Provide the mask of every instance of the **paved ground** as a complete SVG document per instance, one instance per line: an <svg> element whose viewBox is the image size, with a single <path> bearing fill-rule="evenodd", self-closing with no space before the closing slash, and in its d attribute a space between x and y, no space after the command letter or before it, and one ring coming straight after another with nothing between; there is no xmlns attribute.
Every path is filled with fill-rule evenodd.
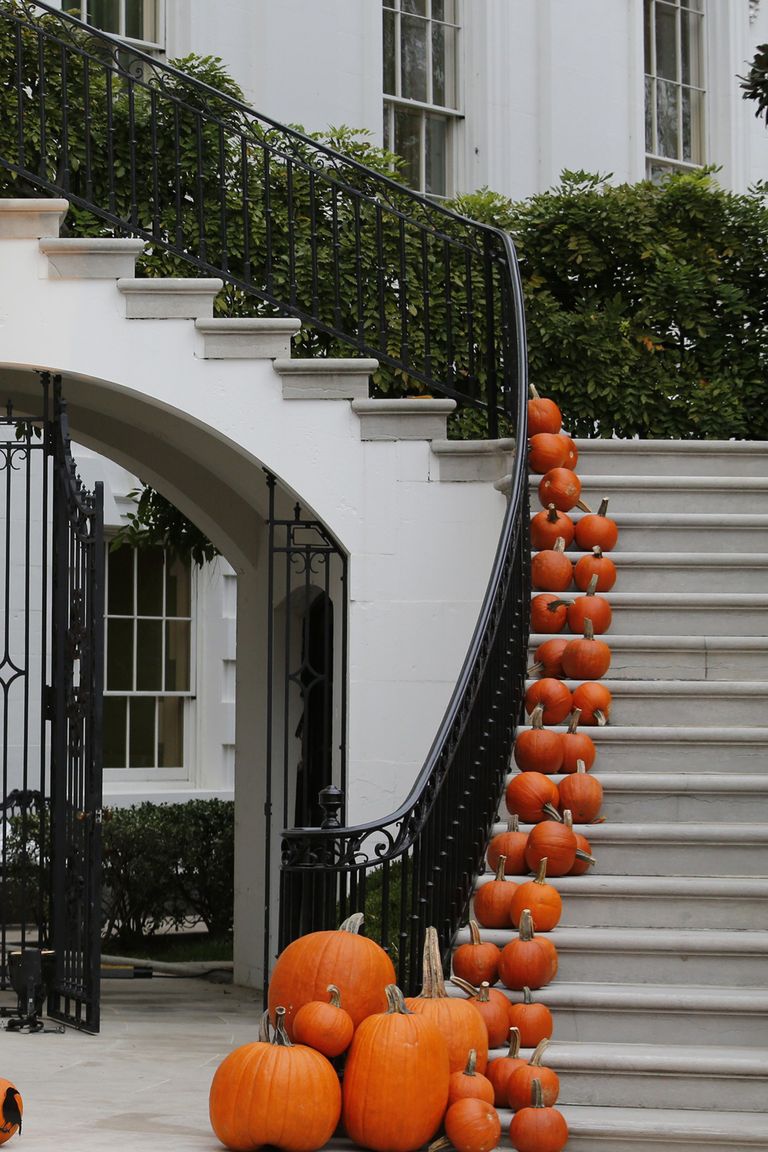
<svg viewBox="0 0 768 1152"><path fill-rule="evenodd" d="M216 1066L232 1047L255 1039L261 1007L254 991L199 979L155 975L152 979L103 980L102 985L102 1027L99 1036L88 1036L69 1029L63 1034L28 1034L0 1032L0 1076L13 1080L24 1099L24 1131L6 1146L26 1152L220 1152L222 1148L209 1127L207 1106L209 1086Z"/></svg>

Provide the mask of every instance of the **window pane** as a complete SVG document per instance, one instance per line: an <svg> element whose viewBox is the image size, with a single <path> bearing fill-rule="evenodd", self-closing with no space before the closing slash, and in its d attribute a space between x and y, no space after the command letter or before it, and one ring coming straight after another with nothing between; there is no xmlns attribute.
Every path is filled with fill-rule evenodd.
<svg viewBox="0 0 768 1152"><path fill-rule="evenodd" d="M158 700L158 737L157 760L158 766L167 768L183 766L183 699L176 697L170 697Z"/></svg>
<svg viewBox="0 0 768 1152"><path fill-rule="evenodd" d="M456 107L455 74L455 30L444 26L434 25L432 31L432 80L433 84L432 103L450 107Z"/></svg>
<svg viewBox="0 0 768 1152"><path fill-rule="evenodd" d="M189 616L191 612L191 578L190 567L188 563L168 555L166 559L166 602L165 615L170 616Z"/></svg>
<svg viewBox="0 0 768 1152"><path fill-rule="evenodd" d="M654 95L654 91L655 83L652 77L646 76L645 81L645 143L646 151L652 153L656 152L653 121Z"/></svg>
<svg viewBox="0 0 768 1152"><path fill-rule="evenodd" d="M162 622L158 620L138 620L137 625L137 639L136 686L138 690L162 690L164 686L162 682Z"/></svg>
<svg viewBox="0 0 768 1152"><path fill-rule="evenodd" d="M426 0L401 0L401 8L403 12L421 15L426 15Z"/></svg>
<svg viewBox="0 0 768 1152"><path fill-rule="evenodd" d="M679 90L676 85L660 80L657 84L657 150L660 155L672 158L679 158L680 154L678 134L678 104Z"/></svg>
<svg viewBox="0 0 768 1152"><path fill-rule="evenodd" d="M683 14L681 20L681 49L682 79L684 84L698 87L702 87L702 22L701 17L693 14Z"/></svg>
<svg viewBox="0 0 768 1152"><path fill-rule="evenodd" d="M138 615L146 615L159 616L163 614L163 586L164 552L159 548L145 548L137 551L137 609Z"/></svg>
<svg viewBox="0 0 768 1152"><path fill-rule="evenodd" d="M432 15L433 19L454 23L456 22L455 4L454 0L432 0Z"/></svg>
<svg viewBox="0 0 768 1152"><path fill-rule="evenodd" d="M427 22L414 18L401 17L401 93L403 97L426 102L428 98L427 85Z"/></svg>
<svg viewBox="0 0 768 1152"><path fill-rule="evenodd" d="M134 611L133 594L134 552L132 548L124 546L108 553L108 603L107 610L109 615L132 615Z"/></svg>
<svg viewBox="0 0 768 1152"><path fill-rule="evenodd" d="M133 620L111 619L107 625L107 667L106 686L108 690L133 690Z"/></svg>
<svg viewBox="0 0 768 1152"><path fill-rule="evenodd" d="M125 0L126 12L126 26L125 35L131 38L152 41L157 41L157 32L155 18L155 0Z"/></svg>
<svg viewBox="0 0 768 1152"><path fill-rule="evenodd" d="M186 621L172 621L166 623L166 648L165 681L164 687L166 691L188 691L190 686L189 672L190 668L190 624Z"/></svg>
<svg viewBox="0 0 768 1152"><path fill-rule="evenodd" d="M702 124L702 109L703 93L694 91L689 91L684 89L682 93L682 113L683 117L682 130L683 134L682 147L682 158L693 163L701 163L703 159Z"/></svg>
<svg viewBox="0 0 768 1152"><path fill-rule="evenodd" d="M119 0L88 0L87 11L88 22L107 32L120 33L119 16Z"/></svg>
<svg viewBox="0 0 768 1152"><path fill-rule="evenodd" d="M105 696L103 711L103 768L116 768L125 767L127 763L126 748L126 710L127 702L125 697L117 697Z"/></svg>
<svg viewBox="0 0 768 1152"><path fill-rule="evenodd" d="M383 92L393 95L397 95L396 82L395 18L394 13L385 9L383 15Z"/></svg>
<svg viewBox="0 0 768 1152"><path fill-rule="evenodd" d="M147 768L155 766L155 714L156 700L151 697L135 697L130 700L129 747L129 766L133 768Z"/></svg>
<svg viewBox="0 0 768 1152"><path fill-rule="evenodd" d="M645 0L644 17L644 69L646 74L653 74L652 57L652 36L651 32L652 22L651 17L653 4L653 0Z"/></svg>
<svg viewBox="0 0 768 1152"><path fill-rule="evenodd" d="M447 149L446 145L447 127L445 120L437 117L428 117L426 124L426 154L425 191L433 195L446 196Z"/></svg>
<svg viewBox="0 0 768 1152"><path fill-rule="evenodd" d="M677 35L676 31L677 19L675 11L668 5L659 3L656 7L656 75L663 78L672 80L679 79L677 72Z"/></svg>
<svg viewBox="0 0 768 1152"><path fill-rule="evenodd" d="M407 111L401 108L395 108L395 142L394 151L406 161L400 176L408 186L417 189L421 188L421 117L419 113Z"/></svg>

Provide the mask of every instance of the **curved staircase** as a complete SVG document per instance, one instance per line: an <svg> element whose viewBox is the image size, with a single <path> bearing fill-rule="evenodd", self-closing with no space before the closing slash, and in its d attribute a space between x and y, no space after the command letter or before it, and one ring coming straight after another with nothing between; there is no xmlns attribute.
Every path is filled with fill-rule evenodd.
<svg viewBox="0 0 768 1152"><path fill-rule="evenodd" d="M608 597L613 607L612 664L605 681L615 698L609 727L588 729L599 749L593 771L605 786L604 823L586 828L598 864L589 875L553 880L563 896L563 918L552 934L561 960L557 979L535 996L554 1010L555 1031L544 1061L561 1074L561 1105L570 1127L569 1152L672 1150L735 1152L768 1148L768 580L768 443L578 441L584 498L593 508L607 495L621 534L613 554L619 577ZM509 934L485 929L481 935L502 945ZM533 635L531 651L546 637Z"/></svg>

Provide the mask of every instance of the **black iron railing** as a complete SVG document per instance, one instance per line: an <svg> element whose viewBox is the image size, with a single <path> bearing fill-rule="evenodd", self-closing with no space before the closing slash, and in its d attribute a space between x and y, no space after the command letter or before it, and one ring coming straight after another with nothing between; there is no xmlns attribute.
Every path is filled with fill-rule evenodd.
<svg viewBox="0 0 768 1152"><path fill-rule="evenodd" d="M0 163L14 178L6 180L7 195L29 194L41 189L67 198L73 207L67 226L73 230L93 229L94 223L147 239L155 253L166 252L171 275L179 262L219 277L267 310L295 315L311 327L301 347L310 353L374 356L382 364L380 383L389 392L431 390L488 411L488 435L498 435L499 413L514 408L515 362L514 305L502 233L464 219L378 173L256 113L242 103L42 3L31 0L0 0L0 57L9 68L0 91Z"/></svg>
<svg viewBox="0 0 768 1152"><path fill-rule="evenodd" d="M182 268L221 277L229 287L229 307L291 314L303 320L302 353L373 356L383 366L377 382L384 391L433 391L480 410L488 437L501 429L518 439L510 499L493 570L472 642L444 719L408 801L388 818L349 829L337 825L335 800L327 795L328 827L285 830L281 879L280 945L301 931L334 925L352 910L365 910L367 930L393 951L404 988L414 987L425 926L435 924L446 949L466 910L498 804L523 694L528 603L525 438L526 367L522 298L515 254L509 237L500 230L464 219L299 133L256 114L244 104L39 2L0 0L0 51L12 64L0 93L0 165L6 169L5 194L34 196L40 189L68 198L73 231L113 230L147 239L160 273L179 275Z"/></svg>

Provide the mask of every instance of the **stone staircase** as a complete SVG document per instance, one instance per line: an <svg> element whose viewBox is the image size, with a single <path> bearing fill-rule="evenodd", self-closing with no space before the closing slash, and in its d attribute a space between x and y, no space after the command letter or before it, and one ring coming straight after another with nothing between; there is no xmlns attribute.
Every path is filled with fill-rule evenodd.
<svg viewBox="0 0 768 1152"><path fill-rule="evenodd" d="M768 1148L768 552L768 445L762 443L579 441L583 498L595 508L606 495L620 530L611 629L612 665L605 682L615 696L611 724L589 731L599 748L593 771L605 786L604 823L585 828L598 862L590 875L553 880L564 897L564 916L552 935L561 959L557 979L536 996L555 1012L555 1032L546 1060L561 1076L560 1105L570 1125L569 1152L661 1152L739 1152ZM482 936L503 944L509 934L485 929ZM532 650L544 636L531 636Z"/></svg>

